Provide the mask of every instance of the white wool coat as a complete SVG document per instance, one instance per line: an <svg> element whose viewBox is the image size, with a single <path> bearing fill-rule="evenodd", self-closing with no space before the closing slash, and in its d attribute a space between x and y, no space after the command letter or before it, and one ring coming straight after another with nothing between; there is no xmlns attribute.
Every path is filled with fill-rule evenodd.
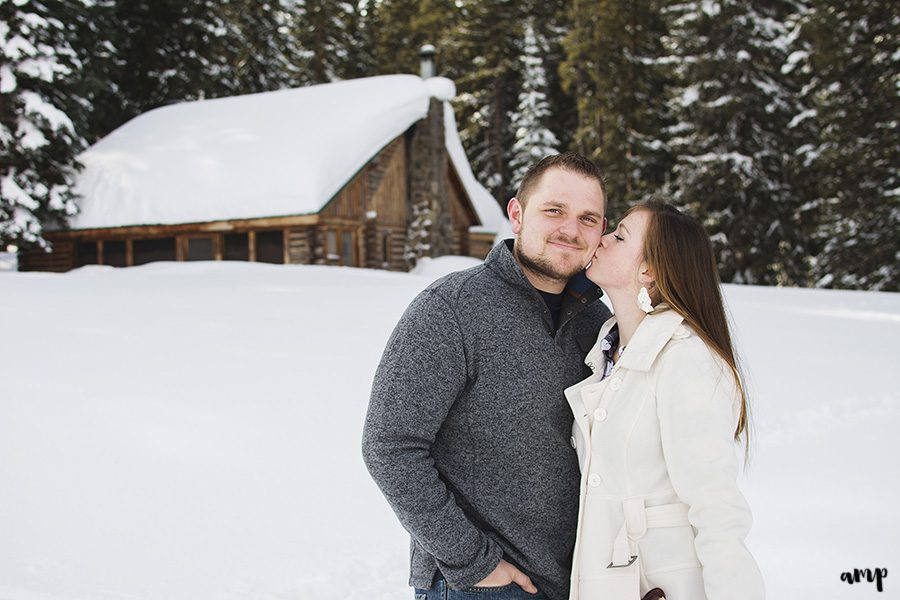
<svg viewBox="0 0 900 600"><path fill-rule="evenodd" d="M564 391L575 418L572 441L581 467L580 504L570 600L634 600L656 586L664 590L668 600L760 600L765 597L762 576L744 541L751 524L751 512L737 485L740 458L733 436L740 410L739 394L729 367L684 322L677 312L663 307L644 318L609 377L601 381L607 361L599 344L615 323L615 317L606 322L585 361L595 374Z"/></svg>

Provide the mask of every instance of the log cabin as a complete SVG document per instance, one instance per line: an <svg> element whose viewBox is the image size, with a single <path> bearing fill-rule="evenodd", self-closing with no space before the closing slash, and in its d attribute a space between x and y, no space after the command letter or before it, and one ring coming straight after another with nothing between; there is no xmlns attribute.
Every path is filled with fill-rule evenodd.
<svg viewBox="0 0 900 600"><path fill-rule="evenodd" d="M231 260L286 264L337 265L407 271L419 256L464 255L483 258L508 223L494 198L476 181L462 147L450 101L456 94L453 83L445 78L389 75L235 97L187 102L154 109L124 124L85 151L78 159L84 167L76 181L80 211L64 226L44 231L51 251L36 249L19 252L19 270L61 272L86 265L134 266L159 261Z"/></svg>

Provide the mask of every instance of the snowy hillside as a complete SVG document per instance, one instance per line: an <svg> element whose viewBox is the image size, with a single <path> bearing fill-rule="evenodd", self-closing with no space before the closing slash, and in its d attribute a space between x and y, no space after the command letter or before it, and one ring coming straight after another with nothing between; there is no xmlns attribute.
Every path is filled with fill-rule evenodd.
<svg viewBox="0 0 900 600"><path fill-rule="evenodd" d="M386 338L409 300L445 267L460 262L432 261L421 275L341 268L230 263L157 263L129 269L86 267L67 274L4 273L0 278L4 357L0 364L0 594L2 600L200 599L345 600L412 598L406 587L407 537L365 471L360 457L359 440L370 382ZM770 599L880 598L871 583L847 586L839 576L852 568L900 567L900 480L900 369L900 295L725 286L742 354L749 369L756 430L753 457L743 485L756 517L749 543L764 570ZM900 581L885 579L886 598L900 588Z"/></svg>

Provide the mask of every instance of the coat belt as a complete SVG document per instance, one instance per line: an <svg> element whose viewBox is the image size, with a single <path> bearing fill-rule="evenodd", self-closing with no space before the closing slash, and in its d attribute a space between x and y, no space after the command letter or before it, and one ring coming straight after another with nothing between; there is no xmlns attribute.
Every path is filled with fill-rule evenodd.
<svg viewBox="0 0 900 600"><path fill-rule="evenodd" d="M629 565L635 561L637 557L636 552L631 552L632 544L643 537L649 528L689 526L688 513L689 508L687 504L681 503L675 503L650 507L645 506L643 497L624 499L623 504L625 518L623 524L614 541L612 561L608 568L624 567Z"/></svg>

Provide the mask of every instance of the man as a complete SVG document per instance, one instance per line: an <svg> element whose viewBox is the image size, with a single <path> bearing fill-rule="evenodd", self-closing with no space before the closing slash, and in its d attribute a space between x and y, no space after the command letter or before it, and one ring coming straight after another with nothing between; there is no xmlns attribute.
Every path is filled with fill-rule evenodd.
<svg viewBox="0 0 900 600"><path fill-rule="evenodd" d="M376 373L363 436L363 454L367 467L411 537L411 583L419 597L453 599L461 590L502 587L502 598L567 600L579 494L579 469L570 443L572 416L562 390L585 377L584 357L610 312L598 299L603 293L582 274L604 233L606 196L602 174L592 162L574 153L546 157L531 167L507 207L515 239L497 245L481 265L450 275L432 284L413 300L393 332Z"/></svg>

